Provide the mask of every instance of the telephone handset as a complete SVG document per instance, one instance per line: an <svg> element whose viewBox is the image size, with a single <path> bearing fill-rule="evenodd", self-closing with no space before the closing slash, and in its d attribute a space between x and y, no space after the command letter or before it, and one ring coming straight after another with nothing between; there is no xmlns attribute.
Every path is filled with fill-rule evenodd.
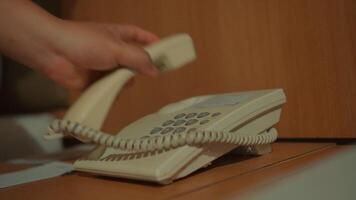
<svg viewBox="0 0 356 200"><path fill-rule="evenodd" d="M95 129L100 129L111 106L115 98L127 81L135 75L135 72L129 69L121 68L108 75L104 78L99 80L90 86L71 107L64 116L64 119L74 121ZM196 58L195 52L192 40L190 36L186 34L176 34L176 35L162 39L160 42L144 47L145 51L147 52L154 64L162 71L167 71L179 68L192 61ZM48 139L53 139L62 137L62 134L56 134L52 133L44 136Z"/></svg>
<svg viewBox="0 0 356 200"><path fill-rule="evenodd" d="M112 176L151 181L166 184L183 177L210 163L217 158L239 146L245 146L269 144L277 139L277 132L273 127L279 120L282 105L286 100L283 91L279 89L201 96L191 98L165 106L155 113L146 116L129 125L114 136L99 131L110 106L117 93L128 79L135 73L126 69L120 69L97 82L86 91L70 109L63 120L56 120L50 125L47 138L56 138L64 134L69 134L83 141L101 144L90 155L75 162L74 166L77 170ZM177 68L195 59L195 52L191 38L185 34L180 34L165 39L145 49L155 63L164 70Z"/></svg>

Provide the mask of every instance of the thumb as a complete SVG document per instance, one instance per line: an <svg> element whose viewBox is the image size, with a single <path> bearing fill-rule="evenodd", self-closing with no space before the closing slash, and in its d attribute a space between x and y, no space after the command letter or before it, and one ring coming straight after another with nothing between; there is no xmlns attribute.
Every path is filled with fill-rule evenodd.
<svg viewBox="0 0 356 200"><path fill-rule="evenodd" d="M117 44L117 49L116 47L115 54L116 62L121 65L131 68L138 71L138 72L152 76L154 76L158 75L159 71L153 63L149 55L143 48L124 42L121 42Z"/></svg>

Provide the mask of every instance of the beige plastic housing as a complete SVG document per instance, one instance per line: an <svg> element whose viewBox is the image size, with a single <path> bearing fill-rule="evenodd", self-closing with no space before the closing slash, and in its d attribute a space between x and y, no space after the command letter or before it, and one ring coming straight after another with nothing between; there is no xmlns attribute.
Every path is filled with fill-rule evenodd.
<svg viewBox="0 0 356 200"><path fill-rule="evenodd" d="M127 138L155 137L157 135L163 135L163 130L171 127L173 132L180 127L187 130L193 128L200 130L218 130L229 131L241 135L248 135L253 136L276 130L272 128L279 120L281 112L281 106L286 101L284 93L281 89L244 92L203 96L190 98L164 107L157 112L146 116L131 124L119 132L120 137ZM95 150L89 157L78 160L74 163L74 167L78 170L111 176L150 181L166 184L178 179L186 176L200 168L206 166L211 162L226 153L236 148L236 145L210 143L199 146L185 146L174 149L145 153L134 153L110 148ZM160 132L151 134L155 128L163 128ZM191 125L187 122L194 119L199 120ZM184 123L177 125L178 120L185 120ZM170 120L174 121L166 126L165 124ZM205 117L203 113L209 113Z"/></svg>

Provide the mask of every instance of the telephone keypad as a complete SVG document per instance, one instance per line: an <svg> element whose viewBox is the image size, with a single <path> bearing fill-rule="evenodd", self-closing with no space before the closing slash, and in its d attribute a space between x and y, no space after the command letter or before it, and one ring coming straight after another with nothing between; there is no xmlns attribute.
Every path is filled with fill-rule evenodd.
<svg viewBox="0 0 356 200"><path fill-rule="evenodd" d="M192 112L190 113L181 113L177 114L172 118L174 119L168 119L162 123L160 127L156 127L151 130L150 134L157 134L155 133L165 134L173 132L174 134L179 133L181 133L185 131L189 132L190 131L196 131L199 127L208 123L212 120L213 117L217 117L223 113L217 112L212 113L208 112ZM187 130L188 126L189 126L193 127Z"/></svg>

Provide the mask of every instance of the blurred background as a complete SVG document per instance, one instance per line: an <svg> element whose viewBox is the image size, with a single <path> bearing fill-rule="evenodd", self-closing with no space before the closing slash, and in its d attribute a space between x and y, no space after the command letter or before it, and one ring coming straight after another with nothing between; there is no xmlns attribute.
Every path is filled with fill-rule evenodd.
<svg viewBox="0 0 356 200"><path fill-rule="evenodd" d="M189 97L199 95L276 88L284 89L288 101L283 110L281 121L278 125L280 138L297 139L352 139L356 138L356 74L356 1L352 0L214 0L152 0L148 1L130 0L64 0L60 1L38 1L38 3L59 17L74 20L134 24L154 32L162 37L181 32L188 32L195 42L198 58L195 62L177 71L163 74L156 79L139 75L135 77L135 83L120 94L108 116L103 129L113 134L128 124L145 115L155 111L166 104ZM38 126L45 127L50 120L67 109L68 105L81 94L76 91L67 91L57 86L46 78L8 59L3 57L1 71L0 128L3 138L15 137L7 145L19 144L23 136L15 136L19 131L13 127L9 127L9 119L17 121L18 117L38 120ZM24 149L25 144L16 146Z"/></svg>

